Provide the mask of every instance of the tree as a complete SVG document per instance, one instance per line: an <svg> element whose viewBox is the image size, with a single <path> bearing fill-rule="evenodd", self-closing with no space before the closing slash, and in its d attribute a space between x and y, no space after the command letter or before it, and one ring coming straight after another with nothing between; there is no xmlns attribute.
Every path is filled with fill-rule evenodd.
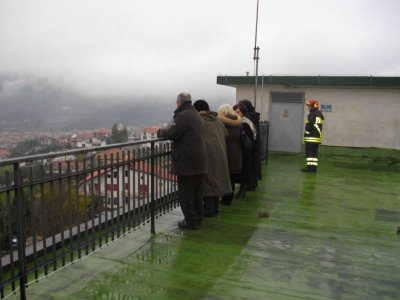
<svg viewBox="0 0 400 300"><path fill-rule="evenodd" d="M111 143L122 143L127 141L128 137L128 132L126 127L122 127L120 130L117 123L114 123L111 130L112 130L111 135Z"/></svg>

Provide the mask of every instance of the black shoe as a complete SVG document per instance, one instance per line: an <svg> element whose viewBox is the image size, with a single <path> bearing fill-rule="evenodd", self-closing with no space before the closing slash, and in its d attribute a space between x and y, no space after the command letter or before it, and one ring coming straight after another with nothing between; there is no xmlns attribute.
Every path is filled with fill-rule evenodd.
<svg viewBox="0 0 400 300"><path fill-rule="evenodd" d="M180 222L179 221L178 225L180 228L185 229L189 229L196 230L200 229L201 226L197 224L191 224L189 223L185 220Z"/></svg>
<svg viewBox="0 0 400 300"><path fill-rule="evenodd" d="M306 168L301 169L302 172L315 173L316 172L316 168L304 167Z"/></svg>
<svg viewBox="0 0 400 300"><path fill-rule="evenodd" d="M203 213L203 217L207 218L212 217L213 217L217 214L215 213Z"/></svg>

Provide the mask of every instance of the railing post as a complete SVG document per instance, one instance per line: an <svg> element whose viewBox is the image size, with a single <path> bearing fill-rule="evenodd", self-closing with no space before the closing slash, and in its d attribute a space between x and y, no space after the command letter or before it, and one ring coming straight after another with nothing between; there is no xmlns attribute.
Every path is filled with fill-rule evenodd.
<svg viewBox="0 0 400 300"><path fill-rule="evenodd" d="M266 156L265 163L267 166L268 162L269 146L269 124L271 123L267 122L266 125L267 125L266 136Z"/></svg>
<svg viewBox="0 0 400 300"><path fill-rule="evenodd" d="M24 222L23 207L22 202L23 200L21 196L21 187L19 163L14 163L13 167L14 177L15 194L16 208L16 218L17 236L18 258L19 274L20 296L21 300L26 300L26 292L25 285L27 281L26 274L25 246L24 229Z"/></svg>
<svg viewBox="0 0 400 300"><path fill-rule="evenodd" d="M155 177L155 150L154 152L155 147L155 143L153 140L151 143L151 153L150 151L151 159L150 157L151 165L151 205L150 203L151 209L151 234L155 234L155 186Z"/></svg>

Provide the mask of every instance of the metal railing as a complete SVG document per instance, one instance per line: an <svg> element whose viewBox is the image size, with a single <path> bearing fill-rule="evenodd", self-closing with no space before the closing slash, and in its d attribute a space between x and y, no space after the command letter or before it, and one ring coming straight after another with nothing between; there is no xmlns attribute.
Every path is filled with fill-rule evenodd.
<svg viewBox="0 0 400 300"><path fill-rule="evenodd" d="M26 288L28 284L94 251L103 245L114 240L142 223L151 222L151 233L155 233L155 218L177 206L177 187L176 178L170 172L170 142L157 139L77 150L18 158L0 162L0 300L10 294L19 292L21 299L26 299Z"/></svg>
<svg viewBox="0 0 400 300"><path fill-rule="evenodd" d="M146 222L151 223L151 233L155 233L155 218L178 206L176 177L170 173L170 142L159 139L128 143L17 158L0 162L0 300L10 294L19 292L22 299L26 299L26 288L30 282L35 281L94 251L103 245L114 240L137 226ZM260 123L260 150L261 160L268 161L268 141L269 123Z"/></svg>

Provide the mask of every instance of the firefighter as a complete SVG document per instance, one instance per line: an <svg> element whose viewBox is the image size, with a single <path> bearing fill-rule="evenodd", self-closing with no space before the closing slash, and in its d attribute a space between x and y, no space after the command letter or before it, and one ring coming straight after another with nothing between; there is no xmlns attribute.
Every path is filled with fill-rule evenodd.
<svg viewBox="0 0 400 300"><path fill-rule="evenodd" d="M307 172L316 172L318 165L318 148L322 141L322 128L324 117L322 113L319 109L318 101L314 99L306 100L306 105L309 113L305 127L304 136L305 149L306 161L306 167L301 170Z"/></svg>

